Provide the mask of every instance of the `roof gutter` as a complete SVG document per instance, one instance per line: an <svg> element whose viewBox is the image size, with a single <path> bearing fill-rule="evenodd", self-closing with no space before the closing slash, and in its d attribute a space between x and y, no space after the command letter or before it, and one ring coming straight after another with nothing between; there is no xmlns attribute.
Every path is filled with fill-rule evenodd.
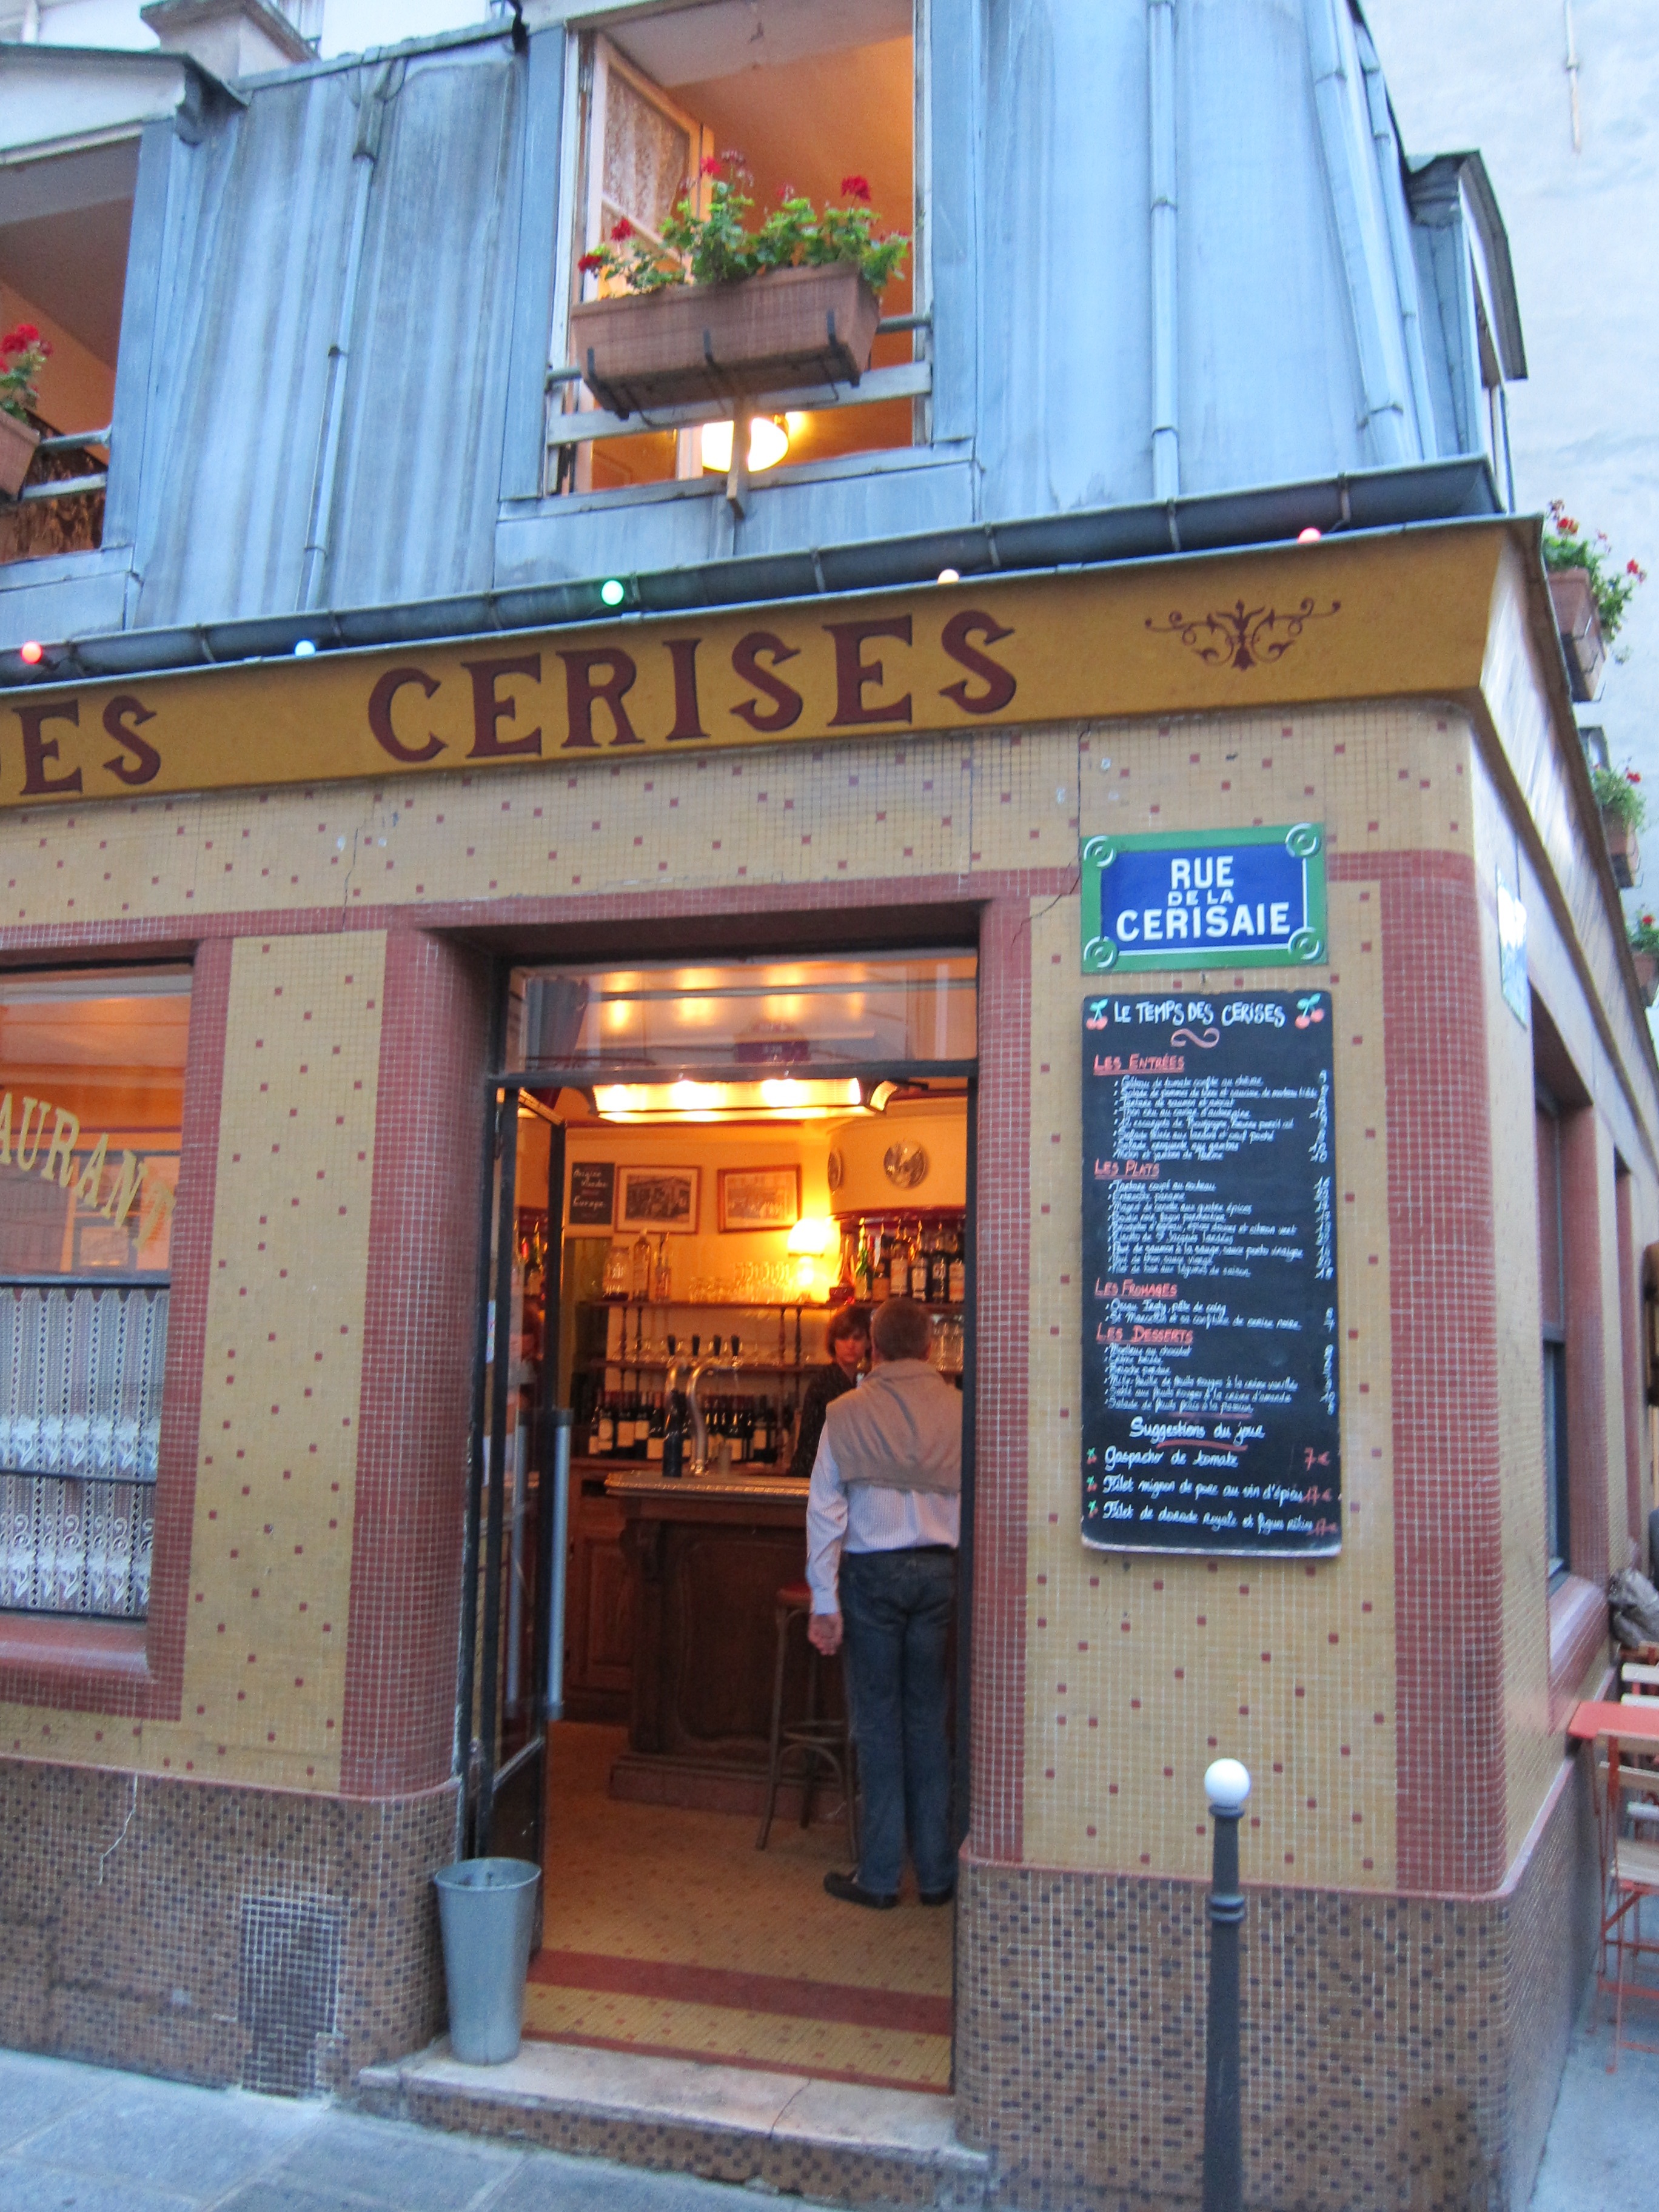
<svg viewBox="0 0 1659 2212"><path fill-rule="evenodd" d="M947 568L963 576L1033 573L1287 543L1311 526L1324 534L1495 517L1503 511L1484 455L1230 493L1072 513L623 575L625 599L613 608L601 601L599 577L505 588L398 605L282 613L252 618L97 635L55 643L31 666L15 647L0 652L0 687L155 675L169 671L291 656L302 641L319 651L362 651L394 644L763 604L931 584Z"/></svg>

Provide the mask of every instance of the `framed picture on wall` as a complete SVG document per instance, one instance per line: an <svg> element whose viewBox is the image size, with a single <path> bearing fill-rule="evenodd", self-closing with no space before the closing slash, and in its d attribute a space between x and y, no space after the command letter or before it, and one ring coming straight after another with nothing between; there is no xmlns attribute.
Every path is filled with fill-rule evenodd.
<svg viewBox="0 0 1659 2212"><path fill-rule="evenodd" d="M696 1166L678 1167L654 1165L618 1166L617 1172L616 1228L620 1231L644 1230L654 1233L695 1235L698 1231L701 1169Z"/></svg>
<svg viewBox="0 0 1659 2212"><path fill-rule="evenodd" d="M800 1219L800 1169L797 1164L789 1166L720 1170L718 1180L719 1229L722 1232L789 1230Z"/></svg>

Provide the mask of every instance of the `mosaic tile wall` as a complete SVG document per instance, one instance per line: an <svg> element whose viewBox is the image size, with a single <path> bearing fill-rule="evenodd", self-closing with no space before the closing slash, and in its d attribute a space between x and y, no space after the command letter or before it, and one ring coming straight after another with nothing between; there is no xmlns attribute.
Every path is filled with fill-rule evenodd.
<svg viewBox="0 0 1659 2212"><path fill-rule="evenodd" d="M371 1802L0 1757L0 1830L8 1840L0 1874L0 2029L7 2045L200 2081L295 2093L349 2087L362 2066L421 2046L442 2024L441 1970L428 1870L449 1858L455 1810L452 1789Z"/></svg>
<svg viewBox="0 0 1659 2212"><path fill-rule="evenodd" d="M1208 1861L1202 1772L1219 1753L1242 1758L1255 1778L1247 1832L1255 1869L1346 1886L1389 1888L1395 1875L1395 1746L1391 1364L1382 1001L1382 921L1371 888L1344 881L1330 887L1331 965L1307 980L1336 987L1336 1169L1343 1204L1337 1239L1347 1528L1337 1561L1209 1560L1082 1553L1079 1540L1077 1404L1079 1382L1077 903L1070 898L1034 915L1033 1207L1042 1232L1030 1298L1031 1426L1028 1534L1030 1568L1024 1800L1025 1857L1040 1864L1197 1874ZM1250 988L1275 987L1270 973L1249 978Z"/></svg>
<svg viewBox="0 0 1659 2212"><path fill-rule="evenodd" d="M1582 1763L1563 1769L1511 1887L1486 1899L1431 1899L1248 1881L1241 1966L1246 2203L1282 2212L1511 2212L1528 2203L1571 2021L1583 1990L1595 1914L1594 1841ZM1203 2129L1204 1887L1200 1881L967 1862L960 1893L957 2125L963 2140L995 2154L1002 2202L1051 2212L1118 2212L1194 2203L1200 2194Z"/></svg>
<svg viewBox="0 0 1659 2212"><path fill-rule="evenodd" d="M1528 1717L1548 1654L1527 1621L1528 1520L1498 1513L1522 1430L1482 1412L1480 1510L1493 1536L1469 1632L1460 1554L1439 1550L1425 1380L1413 1384L1413 1240L1444 1206L1490 1240L1504 1172L1496 1145L1480 1192L1415 1190L1445 1086L1410 1090L1384 1047L1396 1028L1428 1066L1462 1000L1490 1006L1468 728L1455 713L1376 707L807 747L292 793L245 793L15 816L0 945L36 957L199 941L198 973L222 970L226 1043L178 1713L126 1716L84 1685L72 1704L22 1689L0 1709L0 1744L63 1820L76 1788L210 1774L242 1785L201 1802L285 1803L303 1827L340 1790L392 1804L446 1769L454 1594L443 1570L459 1473L455 1449L423 1415L420 1466L399 1458L395 1388L368 1336L413 1375L422 1342L459 1346L453 1255L475 1196L454 1176L438 1212L398 1207L416 1180L471 1155L459 1116L483 1051L479 974L438 932L576 922L986 899L981 1097L1000 1141L982 1154L981 1365L974 1846L981 1859L963 1971L991 1990L964 2008L959 2054L971 2105L1022 2077L1020 2006L1053 2003L1048 1946L1087 1941L1164 1978L1190 1893L1205 1854L1199 1776L1217 1749L1242 1753L1258 1776L1246 1870L1272 1890L1289 1951L1334 1957L1346 1914L1391 1913L1391 1888L1496 1887L1551 1787L1547 1734ZM1314 1565L1117 1561L1078 1544L1078 836L1306 817L1328 825L1336 1040L1347 1540L1341 1559ZM436 1813L409 1817L396 1970L418 1984L426 1873L449 1849ZM1485 1761L1476 1796L1450 1808L1435 1796L1473 1742ZM373 1252L411 1254L399 1297L366 1299ZM1170 2081L1190 2104L1192 2017L1168 2027ZM272 1948L261 1913L240 1920L231 1953L257 1964ZM358 1960L320 1908L308 1938L313 1959ZM153 2009L149 2063L172 2064L183 2033ZM386 1532L405 1495L422 1533L401 1548ZM1016 1938L993 1933L1014 1891L1030 1903ZM425 1116L412 1132L388 1125L381 1091ZM1408 1522L1396 1510L1411 1463L1425 1486ZM1533 1731L1506 1784L1504 1727ZM1474 1316L1464 1354L1510 1326ZM1330 2019L1310 2033L1336 2066L1341 2034ZM1416 1972L1382 1944L1364 1972ZM341 1821L381 1817L347 1798Z"/></svg>
<svg viewBox="0 0 1659 2212"><path fill-rule="evenodd" d="M325 1791L337 1785L345 1670L365 1288L385 936L240 938L230 966L180 1705L176 1719L43 1711L40 1705L0 1705L0 1750Z"/></svg>

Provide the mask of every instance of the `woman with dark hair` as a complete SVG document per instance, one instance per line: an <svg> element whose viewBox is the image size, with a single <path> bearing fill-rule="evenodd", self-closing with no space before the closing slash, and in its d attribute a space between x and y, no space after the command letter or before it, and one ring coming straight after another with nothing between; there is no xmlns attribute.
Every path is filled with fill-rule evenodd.
<svg viewBox="0 0 1659 2212"><path fill-rule="evenodd" d="M858 1306L845 1306L838 1310L829 1323L824 1344L829 1364L814 1373L803 1395L796 1448L787 1473L804 1482L810 1479L829 1405L853 1388L870 1351L870 1322L868 1314Z"/></svg>

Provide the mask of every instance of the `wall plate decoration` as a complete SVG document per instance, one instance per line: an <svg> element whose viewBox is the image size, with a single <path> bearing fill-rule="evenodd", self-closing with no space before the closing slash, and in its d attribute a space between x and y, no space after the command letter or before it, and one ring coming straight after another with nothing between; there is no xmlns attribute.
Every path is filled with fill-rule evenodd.
<svg viewBox="0 0 1659 2212"><path fill-rule="evenodd" d="M884 1170L889 1181L897 1188L913 1190L926 1180L930 1164L927 1152L920 1144L909 1139L898 1139L889 1146L884 1157Z"/></svg>
<svg viewBox="0 0 1659 2212"><path fill-rule="evenodd" d="M838 1148L831 1148L828 1153L826 1164L826 1176L827 1187L831 1193L838 1191L845 1182L845 1158Z"/></svg>

